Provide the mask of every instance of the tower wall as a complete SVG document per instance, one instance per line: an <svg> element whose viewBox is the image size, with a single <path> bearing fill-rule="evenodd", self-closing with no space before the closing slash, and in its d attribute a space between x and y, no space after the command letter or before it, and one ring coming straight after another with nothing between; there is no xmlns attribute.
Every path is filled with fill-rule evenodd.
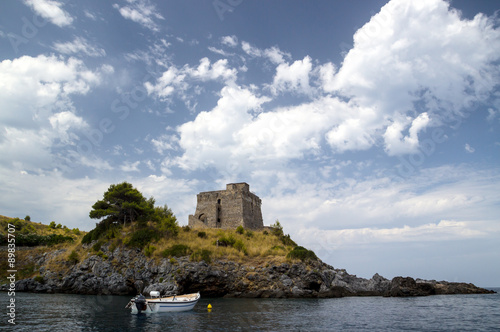
<svg viewBox="0 0 500 332"><path fill-rule="evenodd" d="M190 227L197 228L211 228L234 229L240 226L249 229L263 229L263 223L261 209L261 200L254 194L250 192L248 183L226 184L226 190L206 192L202 192L197 195L197 207L194 215L190 215L188 223Z"/></svg>

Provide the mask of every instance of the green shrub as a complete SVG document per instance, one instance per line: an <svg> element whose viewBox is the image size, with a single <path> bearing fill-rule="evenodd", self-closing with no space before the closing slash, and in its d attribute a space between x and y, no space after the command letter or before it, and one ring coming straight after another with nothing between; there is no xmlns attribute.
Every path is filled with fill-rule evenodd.
<svg viewBox="0 0 500 332"><path fill-rule="evenodd" d="M276 219L275 224L274 224L270 226L271 228L271 233L276 236L281 236L285 233L283 233L283 228L278 219L277 221Z"/></svg>
<svg viewBox="0 0 500 332"><path fill-rule="evenodd" d="M150 257L156 249L157 248L151 245L149 245L143 250L145 251L145 255L148 257Z"/></svg>
<svg viewBox="0 0 500 332"><path fill-rule="evenodd" d="M157 230L150 228L143 228L133 232L130 238L125 244L130 247L133 247L142 248L146 245L153 241L158 241L160 238L160 234Z"/></svg>
<svg viewBox="0 0 500 332"><path fill-rule="evenodd" d="M104 243L103 239L98 241L92 246L93 251L97 252L100 251L101 247Z"/></svg>
<svg viewBox="0 0 500 332"><path fill-rule="evenodd" d="M182 225L182 229L184 232L188 232L191 231L191 228L187 225L183 226Z"/></svg>
<svg viewBox="0 0 500 332"><path fill-rule="evenodd" d="M173 258L170 258L169 262L171 262L169 263L173 265L177 264L177 260L176 262L175 258L171 257Z"/></svg>
<svg viewBox="0 0 500 332"><path fill-rule="evenodd" d="M190 259L192 261L204 261L208 264L212 263L211 262L211 251L206 249L197 250L191 254Z"/></svg>
<svg viewBox="0 0 500 332"><path fill-rule="evenodd" d="M82 238L81 243L84 244L89 244L93 241L95 241L99 239L102 235L106 233L108 229L115 227L117 227L105 221L101 221L103 222L98 223L94 229L89 232Z"/></svg>
<svg viewBox="0 0 500 332"><path fill-rule="evenodd" d="M52 234L44 236L45 235L39 235L31 233L25 234L19 233L21 234L16 234L16 246L29 246L31 247L36 246L40 246L45 245L50 246L61 243L68 242L74 242L73 238L69 236L65 236L57 234ZM0 235L0 245L7 245L7 235Z"/></svg>
<svg viewBox="0 0 500 332"><path fill-rule="evenodd" d="M29 221L31 221L31 219L29 215L25 215L27 216L24 218L24 220Z"/></svg>
<svg viewBox="0 0 500 332"><path fill-rule="evenodd" d="M249 238L253 237L254 234L251 230L247 230L246 232L246 236Z"/></svg>
<svg viewBox="0 0 500 332"><path fill-rule="evenodd" d="M236 228L236 232L239 234L244 234L245 231L243 227L241 225Z"/></svg>
<svg viewBox="0 0 500 332"><path fill-rule="evenodd" d="M294 259L300 259L301 261L310 260L314 260L312 261L318 260L318 259L314 252L305 248L301 246L296 246L295 248L288 253L287 258Z"/></svg>
<svg viewBox="0 0 500 332"><path fill-rule="evenodd" d="M70 263L75 264L79 262L79 257L76 251L74 249L69 256L68 259L68 260Z"/></svg>
<svg viewBox="0 0 500 332"><path fill-rule="evenodd" d="M189 246L182 244L178 244L166 249L162 252L162 256L166 258L169 257L180 257L189 255L191 252L191 250Z"/></svg>
<svg viewBox="0 0 500 332"><path fill-rule="evenodd" d="M49 223L49 228L54 229L56 228L56 224L55 221L51 221L50 225Z"/></svg>
<svg viewBox="0 0 500 332"><path fill-rule="evenodd" d="M269 234L266 229L265 231L264 229L263 233L264 235L268 235Z"/></svg>
<svg viewBox="0 0 500 332"><path fill-rule="evenodd" d="M161 277L159 279L159 283L162 283L164 279L165 278Z"/></svg>
<svg viewBox="0 0 500 332"><path fill-rule="evenodd" d="M271 250L285 250L285 247L284 246L280 246L276 245L272 247Z"/></svg>
<svg viewBox="0 0 500 332"><path fill-rule="evenodd" d="M78 228L74 228L72 231L76 236L77 234L77 236L81 234L80 230Z"/></svg>
<svg viewBox="0 0 500 332"><path fill-rule="evenodd" d="M206 232L202 231L199 231L197 234L198 237L202 238L206 238L207 236Z"/></svg>
<svg viewBox="0 0 500 332"><path fill-rule="evenodd" d="M219 246L231 246L231 247L235 244L236 240L231 233L229 236L224 235L218 238L217 243Z"/></svg>
<svg viewBox="0 0 500 332"><path fill-rule="evenodd" d="M242 240L238 240L234 243L233 248L234 248L239 251L244 253L246 256L248 253L245 245Z"/></svg>
<svg viewBox="0 0 500 332"><path fill-rule="evenodd" d="M297 245L291 238L289 234L285 235L282 235L279 237L282 243L286 246L297 246Z"/></svg>
<svg viewBox="0 0 500 332"><path fill-rule="evenodd" d="M27 235L27 234L36 233L36 230L33 225L29 224L24 224L19 233Z"/></svg>

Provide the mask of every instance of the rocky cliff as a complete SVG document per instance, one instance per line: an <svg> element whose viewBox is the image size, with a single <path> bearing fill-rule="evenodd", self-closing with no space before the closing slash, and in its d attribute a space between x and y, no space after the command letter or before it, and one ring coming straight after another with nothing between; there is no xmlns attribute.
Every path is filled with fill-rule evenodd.
<svg viewBox="0 0 500 332"><path fill-rule="evenodd" d="M208 265L205 261L197 262L190 261L188 257L152 259L148 258L139 250L119 247L110 252L109 246L102 246L103 255L89 255L77 264L61 260L64 255L65 248L51 252L30 254L25 258L33 262L40 276L16 281L16 291L48 293L134 295L140 292L147 294L154 289L164 294L190 293L200 291L203 296L250 297L331 297L354 296L417 296L441 294L491 293L472 284L428 281L410 278L396 277L391 281L377 274L370 279L364 279L349 274L344 270L334 268L320 261L277 263L263 261L250 263L242 263L224 260L215 260ZM7 290L9 285L2 285L1 290Z"/></svg>

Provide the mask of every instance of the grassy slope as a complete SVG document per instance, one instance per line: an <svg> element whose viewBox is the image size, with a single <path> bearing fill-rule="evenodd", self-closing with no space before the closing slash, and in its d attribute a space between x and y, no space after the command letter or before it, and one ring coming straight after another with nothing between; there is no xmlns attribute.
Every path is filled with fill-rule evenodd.
<svg viewBox="0 0 500 332"><path fill-rule="evenodd" d="M70 242L62 243L50 246L22 247L16 246L15 257L16 280L32 277L37 275L34 264L29 258L35 255L60 249L73 247L78 245L85 234L86 233L66 228L52 228L44 224L25 220L17 218L12 218L0 215L0 235L7 235L8 223L16 225L16 232L13 234L17 236L32 234L43 236L52 235L52 234L64 236L69 236L73 238L74 242ZM0 252L0 283L6 283L8 274L6 270L9 270L7 256L8 254L6 246ZM79 233L78 235L74 233Z"/></svg>
<svg viewBox="0 0 500 332"><path fill-rule="evenodd" d="M285 245L279 237L264 231L245 231L241 235L235 230L205 229L189 229L185 227L180 229L178 235L168 237L162 236L158 241L152 241L140 249L153 260L159 261L163 258L173 257L163 254L165 250L177 245L184 245L188 247L188 255L204 250L209 252L211 260L226 260L253 265L276 263L290 261L286 256L294 246L289 244ZM77 260L81 261L87 257L97 254L106 259L107 255L101 250L105 248L112 250L118 247L130 248L126 244L136 230L136 225L123 227L110 238L105 235L91 245L82 245L81 240L85 233L84 231L77 235L70 229L52 229L47 225L21 220L25 227L39 235L59 234L66 236L71 235L75 241L48 246L16 248L16 256L17 280L39 275L31 257L41 254L61 249L66 249L61 254L53 258L49 263L50 271L64 273L69 269L68 264L62 264L68 261L72 252L76 254ZM239 246L216 246L215 242L223 237L232 239L239 242ZM7 259L2 259L0 270L0 283L6 283ZM7 222L13 222L13 218L0 216L0 234L6 234ZM199 260L199 257L191 256L192 260ZM200 238L200 232L204 232L205 236ZM151 223L148 227L155 227ZM2 256L7 254L4 250Z"/></svg>

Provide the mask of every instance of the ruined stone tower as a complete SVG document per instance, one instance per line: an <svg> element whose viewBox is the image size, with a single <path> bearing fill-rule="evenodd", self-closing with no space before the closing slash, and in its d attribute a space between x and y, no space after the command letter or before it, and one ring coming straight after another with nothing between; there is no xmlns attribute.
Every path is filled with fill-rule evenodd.
<svg viewBox="0 0 500 332"><path fill-rule="evenodd" d="M261 202L260 198L251 192L247 183L235 183L226 185L226 190L202 192L197 195L197 207L194 215L189 215L188 223L190 227L197 228L213 228L234 229L241 226L247 229L252 229L256 230L264 228L261 210Z"/></svg>

